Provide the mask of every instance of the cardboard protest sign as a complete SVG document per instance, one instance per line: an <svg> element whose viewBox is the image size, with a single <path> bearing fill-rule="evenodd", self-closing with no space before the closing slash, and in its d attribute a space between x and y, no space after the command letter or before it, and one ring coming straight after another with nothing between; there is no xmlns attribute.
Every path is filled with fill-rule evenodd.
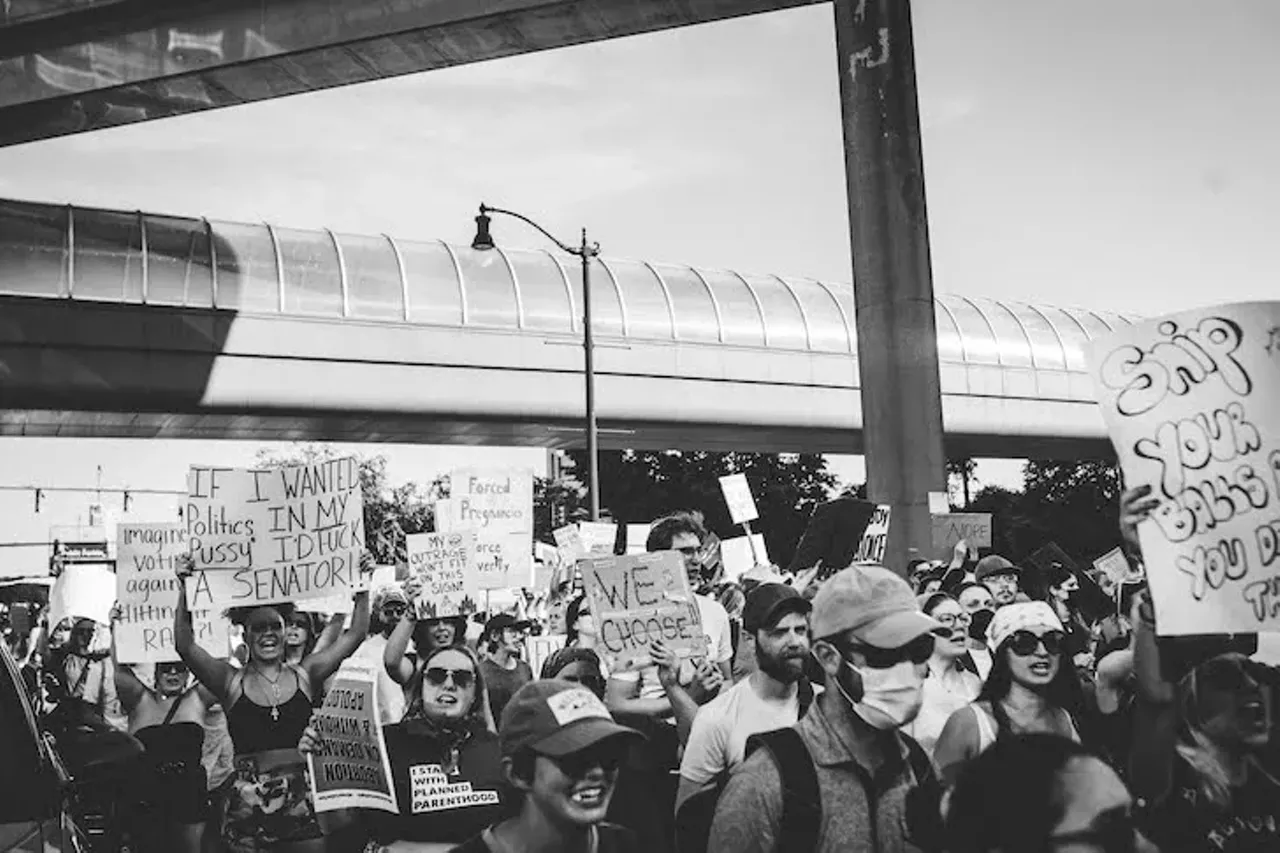
<svg viewBox="0 0 1280 853"><path fill-rule="evenodd" d="M360 560L366 546L361 484L354 456L269 469L235 469L192 466L188 476L188 495L184 515L189 546L197 571L187 583L192 610L302 601L355 593L365 582L360 573Z"/></svg>
<svg viewBox="0 0 1280 853"><path fill-rule="evenodd" d="M553 535L562 563L572 563L587 555L588 549L582 538L578 525L572 524L554 530Z"/></svg>
<svg viewBox="0 0 1280 853"><path fill-rule="evenodd" d="M55 579L49 593L49 624L51 628L66 618L87 618L103 625L110 624L110 613L116 594L116 575L104 565L96 563L69 563L63 566L61 574Z"/></svg>
<svg viewBox="0 0 1280 853"><path fill-rule="evenodd" d="M763 534L754 534L749 538L745 536L720 541L720 552L725 581L736 581L758 563L768 564L769 560Z"/></svg>
<svg viewBox="0 0 1280 853"><path fill-rule="evenodd" d="M706 638L702 629L700 612L691 590L681 555L673 550L639 555L587 559L581 562L584 587L599 639L596 649L605 659L610 672L634 670L651 664L649 649L653 640L660 640L679 657L684 658L705 654Z"/></svg>
<svg viewBox="0 0 1280 853"><path fill-rule="evenodd" d="M406 537L411 578L417 579L421 586L415 605L419 618L426 619L473 614L478 611L481 592L475 567L476 548L474 532L462 533L430 533L412 534Z"/></svg>
<svg viewBox="0 0 1280 853"><path fill-rule="evenodd" d="M1128 486L1148 485L1162 505L1138 528L1159 630L1164 635L1280 630L1280 302L1228 305L1185 312L1122 329L1092 345L1089 361L1097 396Z"/></svg>
<svg viewBox="0 0 1280 853"><path fill-rule="evenodd" d="M533 474L527 469L482 470L478 469L457 469L450 474L450 498L445 509L450 515L447 528L450 532L475 531L477 544L476 566L482 590L533 586L532 548L533 536Z"/></svg>
<svg viewBox="0 0 1280 853"><path fill-rule="evenodd" d="M972 547L990 548L992 544L992 513L945 513L931 515L933 548L944 556L949 556L955 545L962 540Z"/></svg>
<svg viewBox="0 0 1280 853"><path fill-rule="evenodd" d="M891 506L882 504L876 506L870 521L866 527L854 557L854 561L867 561L878 563L883 562L890 522Z"/></svg>
<svg viewBox="0 0 1280 853"><path fill-rule="evenodd" d="M581 522L579 526L580 537L589 555L600 556L610 555L614 553L616 545L618 530L617 524L605 522Z"/></svg>
<svg viewBox="0 0 1280 853"><path fill-rule="evenodd" d="M178 523L154 523L150 524L121 524L117 526L116 599L120 607L120 615L114 629L118 660L127 663L160 662L180 660L174 645L173 629L181 582L175 575L176 560L188 551L186 528ZM225 658L230 654L229 623L216 609L205 608L191 612L196 642L216 658Z"/></svg>
<svg viewBox="0 0 1280 853"><path fill-rule="evenodd" d="M758 511L745 474L739 473L718 478L727 505L730 512L732 522L737 526L759 518Z"/></svg>
<svg viewBox="0 0 1280 853"><path fill-rule="evenodd" d="M339 669L321 707L313 713L311 724L318 732L321 740L307 758L316 812L353 808L372 809L395 813L399 810L379 714L374 663L348 660Z"/></svg>

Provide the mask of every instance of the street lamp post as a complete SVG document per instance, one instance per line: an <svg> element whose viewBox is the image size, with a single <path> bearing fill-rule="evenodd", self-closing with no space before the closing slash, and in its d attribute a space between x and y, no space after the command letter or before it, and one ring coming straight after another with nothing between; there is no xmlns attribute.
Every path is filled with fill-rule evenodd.
<svg viewBox="0 0 1280 853"><path fill-rule="evenodd" d="M574 248L562 242L537 223L527 217L512 211L491 207L482 203L475 219L477 230L471 248L482 251L493 249L495 244L490 233L491 214L501 214L515 218L533 227L567 253L578 257L581 262L583 290L583 335L586 421L586 449L588 458L590 519L598 522L600 514L598 451L598 437L595 395L594 353L590 277L590 261L599 255L599 243L588 243L586 228L582 230L580 246Z"/></svg>

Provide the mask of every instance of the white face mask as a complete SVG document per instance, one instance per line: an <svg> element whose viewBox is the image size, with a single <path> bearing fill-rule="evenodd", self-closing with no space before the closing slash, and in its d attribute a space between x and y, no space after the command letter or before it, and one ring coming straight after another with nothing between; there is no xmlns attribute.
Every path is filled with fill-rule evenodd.
<svg viewBox="0 0 1280 853"><path fill-rule="evenodd" d="M837 687L856 713L864 720L875 728L883 730L898 728L912 721L917 715L921 707L923 678L916 665L908 659L886 669L878 669L867 667L856 667L846 659L841 662L859 676L863 687L862 701L854 701L840 678L836 679Z"/></svg>

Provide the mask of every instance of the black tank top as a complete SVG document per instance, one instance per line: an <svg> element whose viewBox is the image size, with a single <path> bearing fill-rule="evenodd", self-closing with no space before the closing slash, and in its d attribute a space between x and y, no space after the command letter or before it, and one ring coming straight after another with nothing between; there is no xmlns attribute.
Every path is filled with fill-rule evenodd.
<svg viewBox="0 0 1280 853"><path fill-rule="evenodd" d="M310 719L312 711L311 702L302 689L302 681L295 667L289 664L288 669L294 676L298 688L288 700L276 707L275 717L271 707L259 705L251 700L243 690L243 670L241 676L242 695L226 710L228 728L236 755L257 753L271 750L296 748Z"/></svg>
<svg viewBox="0 0 1280 853"><path fill-rule="evenodd" d="M147 726L137 731L134 735L145 747L144 762L155 765L165 765L181 763L197 766L201 764L203 751L204 727L198 723L186 721L175 723Z"/></svg>

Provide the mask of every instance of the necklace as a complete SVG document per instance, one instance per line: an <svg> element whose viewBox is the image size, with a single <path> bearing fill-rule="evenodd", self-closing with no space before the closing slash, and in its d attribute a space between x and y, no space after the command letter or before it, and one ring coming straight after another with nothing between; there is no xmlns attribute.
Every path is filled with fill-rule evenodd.
<svg viewBox="0 0 1280 853"><path fill-rule="evenodd" d="M278 722L279 716L280 693L278 683L283 674L283 668L274 680L268 677L255 663L253 668L260 678L267 682L271 686L274 696L274 700L271 705L270 711L273 722Z"/></svg>

